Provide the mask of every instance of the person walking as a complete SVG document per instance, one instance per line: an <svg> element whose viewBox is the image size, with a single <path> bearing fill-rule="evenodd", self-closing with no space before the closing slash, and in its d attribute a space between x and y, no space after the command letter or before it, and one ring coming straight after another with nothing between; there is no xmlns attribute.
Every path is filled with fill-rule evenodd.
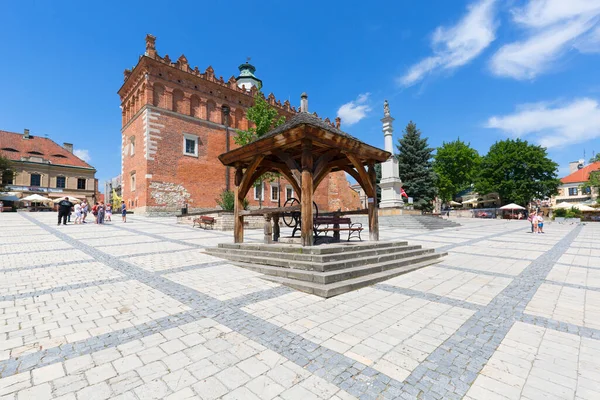
<svg viewBox="0 0 600 400"><path fill-rule="evenodd" d="M126 206L124 201L122 201L121 208L122 220L125 224L126 222L126 217L127 211Z"/></svg>
<svg viewBox="0 0 600 400"><path fill-rule="evenodd" d="M97 211L97 222L98 224L102 224L104 223L105 213L105 207L104 202L100 202L100 204L98 204Z"/></svg>
<svg viewBox="0 0 600 400"><path fill-rule="evenodd" d="M92 214L94 215L95 223L98 224L98 211L97 213L98 205L100 203L96 202L92 207Z"/></svg>
<svg viewBox="0 0 600 400"><path fill-rule="evenodd" d="M67 216L70 214L73 203L69 201L69 197L65 197L65 199L64 199L59 202L58 221L58 225L62 224L61 223L61 218L63 222L63 225L67 225Z"/></svg>
<svg viewBox="0 0 600 400"><path fill-rule="evenodd" d="M77 203L74 205L75 219L74 223L77 224L81 224L82 213L80 204Z"/></svg>
<svg viewBox="0 0 600 400"><path fill-rule="evenodd" d="M106 211L105 213L106 221L108 221L112 222L111 218L112 216L112 205L109 203L107 203L106 206Z"/></svg>
<svg viewBox="0 0 600 400"><path fill-rule="evenodd" d="M85 220L88 211L87 207L87 203L85 199L84 199L81 204L81 223L84 224L86 223Z"/></svg>
<svg viewBox="0 0 600 400"><path fill-rule="evenodd" d="M538 234L543 234L543 227L544 223L543 212L540 211L537 218L537 228Z"/></svg>

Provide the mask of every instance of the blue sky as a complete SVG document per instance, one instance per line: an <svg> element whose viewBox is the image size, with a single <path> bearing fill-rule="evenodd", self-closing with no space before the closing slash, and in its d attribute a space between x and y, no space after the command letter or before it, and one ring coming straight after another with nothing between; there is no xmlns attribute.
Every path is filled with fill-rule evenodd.
<svg viewBox="0 0 600 400"><path fill-rule="evenodd" d="M19 132L28 127L34 135L47 135L58 143L69 142L97 168L100 182L120 172L120 112L117 91L123 81L123 69L132 67L144 50L145 33L156 35L158 53L176 59L184 52L191 65L204 70L209 64L226 79L237 73L237 66L250 56L266 93L273 92L277 98L298 104L301 91L309 93L309 109L324 117L342 116L342 129L373 145L384 146L380 121L383 101L387 98L395 121L395 141L408 121L413 119L433 146L461 137L484 155L493 142L509 137L519 137L548 146L551 157L560 164L564 176L568 162L600 152L600 0L462 0L330 1L226 1L172 3L146 1L106 2L45 1L5 2L0 15L0 42L2 95L0 99L0 129Z"/></svg>

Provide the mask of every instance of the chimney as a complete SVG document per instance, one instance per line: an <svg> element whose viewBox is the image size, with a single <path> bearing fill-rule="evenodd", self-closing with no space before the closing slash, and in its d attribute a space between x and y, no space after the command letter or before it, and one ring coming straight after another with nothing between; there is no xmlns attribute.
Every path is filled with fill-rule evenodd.
<svg viewBox="0 0 600 400"><path fill-rule="evenodd" d="M303 112L308 113L308 97L305 91L301 95L301 101L300 108L300 112Z"/></svg>
<svg viewBox="0 0 600 400"><path fill-rule="evenodd" d="M29 129L24 129L24 134L23 139L29 139L30 137L29 133Z"/></svg>
<svg viewBox="0 0 600 400"><path fill-rule="evenodd" d="M63 143L63 146L68 152L73 153L73 144L69 143Z"/></svg>

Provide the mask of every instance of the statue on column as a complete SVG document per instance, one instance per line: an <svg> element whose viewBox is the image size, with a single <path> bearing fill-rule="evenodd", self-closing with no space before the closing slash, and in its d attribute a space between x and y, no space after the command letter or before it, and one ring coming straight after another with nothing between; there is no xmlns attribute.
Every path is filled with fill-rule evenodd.
<svg viewBox="0 0 600 400"><path fill-rule="evenodd" d="M390 117L390 113L389 104L387 100L384 100L384 117Z"/></svg>

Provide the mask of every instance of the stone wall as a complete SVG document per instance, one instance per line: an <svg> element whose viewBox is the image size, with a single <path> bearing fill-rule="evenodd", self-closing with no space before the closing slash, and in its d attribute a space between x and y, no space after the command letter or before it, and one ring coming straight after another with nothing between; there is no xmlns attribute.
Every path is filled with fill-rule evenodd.
<svg viewBox="0 0 600 400"><path fill-rule="evenodd" d="M226 231L233 231L234 223L233 213L219 211L221 212L214 212L195 215L177 216L177 223L182 224L193 225L193 220L200 217L202 215L215 218L215 223L213 227L215 230ZM244 216L244 229L263 229L265 220L263 216Z"/></svg>

